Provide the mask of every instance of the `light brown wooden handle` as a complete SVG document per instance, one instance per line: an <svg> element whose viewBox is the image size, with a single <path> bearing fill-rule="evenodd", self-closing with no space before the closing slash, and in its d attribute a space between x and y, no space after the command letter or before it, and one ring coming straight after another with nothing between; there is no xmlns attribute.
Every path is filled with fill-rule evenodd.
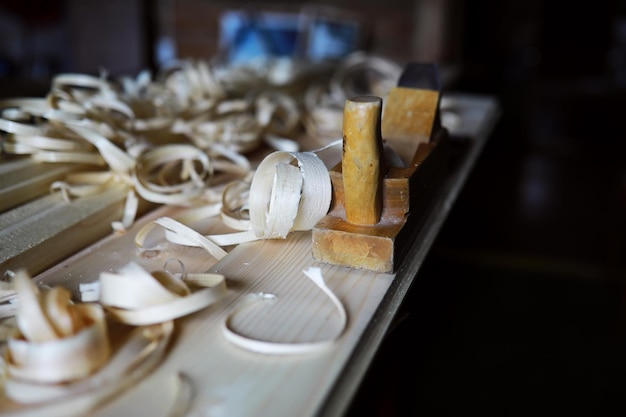
<svg viewBox="0 0 626 417"><path fill-rule="evenodd" d="M373 225L379 222L383 204L382 195L382 181L385 171L381 130L382 98L374 96L361 96L346 100L344 108L342 170L344 189L344 204L346 215L346 220L351 223L361 225Z"/></svg>

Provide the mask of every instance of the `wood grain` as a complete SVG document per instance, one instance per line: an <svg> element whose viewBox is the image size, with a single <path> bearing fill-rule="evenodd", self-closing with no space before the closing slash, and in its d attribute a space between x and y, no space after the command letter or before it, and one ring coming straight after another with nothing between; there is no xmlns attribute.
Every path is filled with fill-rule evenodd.
<svg viewBox="0 0 626 417"><path fill-rule="evenodd" d="M103 193L66 202L59 194L50 194L36 199L0 214L0 274L4 275L8 271L26 268L31 275L36 275L74 253L112 233L111 222L121 219L128 189L121 184L111 187ZM144 202L140 206L139 212L143 213L152 206Z"/></svg>
<svg viewBox="0 0 626 417"><path fill-rule="evenodd" d="M211 415L240 416L314 415L358 342L359 337L394 277L389 274L380 274L327 265L318 265L311 257L311 232L296 232L283 239L260 241L238 245L219 262L199 248L173 246L141 256L133 244L134 232L146 222L164 215L175 216L182 213L180 209L164 208L146 215L128 234L111 236L35 277L35 281L53 285L63 285L77 293L79 282L92 282L98 278L99 271L113 270L133 259L146 268L161 268L168 258L182 259L188 271L208 271L224 274L229 288L228 297L204 310L176 321L177 335L166 360L148 379L156 385L174 373L182 372L190 378L196 391L193 410ZM325 340L338 334L337 313L328 297L302 273L302 269L314 265L321 267L327 284L347 308L349 320L348 328L332 349L309 355L286 356L257 354L233 345L223 338L220 327L227 314L248 294L264 291L275 294L278 298L274 303L259 305L236 316L233 325L238 333L275 342L301 342ZM142 404L150 399L150 392L138 390L144 397L137 397L131 390L97 415L115 416L121 409L141 413ZM205 228L213 228L208 221Z"/></svg>
<svg viewBox="0 0 626 417"><path fill-rule="evenodd" d="M0 161L0 212L14 207L40 196L47 194L50 186L54 181L63 179L69 173L86 169L86 165L59 163L50 163L38 162L29 157L19 157L15 158L5 159Z"/></svg>

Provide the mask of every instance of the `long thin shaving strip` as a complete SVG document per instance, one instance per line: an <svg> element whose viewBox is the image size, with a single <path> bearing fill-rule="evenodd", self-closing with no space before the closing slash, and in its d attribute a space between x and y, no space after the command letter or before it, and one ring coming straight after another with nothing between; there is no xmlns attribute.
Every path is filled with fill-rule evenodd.
<svg viewBox="0 0 626 417"><path fill-rule="evenodd" d="M233 318L244 309L248 308L255 303L261 301L275 300L277 297L272 294L263 293L257 294L251 294L244 298L226 317L222 323L222 332L225 338L234 344L244 349L263 354L278 354L282 355L295 354L307 354L322 351L334 345L344 332L348 318L345 308L339 299L326 284L323 277L320 269L316 267L309 267L303 271L305 275L315 283L331 300L335 306L339 315L340 329L334 338L330 339L313 342L292 342L294 343L276 341L262 340L250 337L239 333L233 328L232 323Z"/></svg>

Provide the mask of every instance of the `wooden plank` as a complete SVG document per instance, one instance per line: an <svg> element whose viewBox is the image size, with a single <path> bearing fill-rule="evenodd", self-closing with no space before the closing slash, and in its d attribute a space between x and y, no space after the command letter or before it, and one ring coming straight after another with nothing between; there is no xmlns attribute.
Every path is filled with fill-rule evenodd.
<svg viewBox="0 0 626 417"><path fill-rule="evenodd" d="M350 322L346 332L332 349L314 354L293 356L265 355L247 351L228 342L221 333L221 325L227 314L248 294L262 291L277 294L277 302L241 313L233 323L237 331L250 336L277 341L303 342L330 339L337 333L337 312L328 297L300 271L316 264L311 255L311 232L295 232L283 240L267 240L238 245L224 258L218 262L201 249L175 246L147 257L138 255L133 242L135 232L146 222L164 215L176 216L180 211L166 207L147 214L128 234L111 236L35 277L36 281L51 285L63 285L76 293L79 283L97 280L99 271L113 270L133 260L148 268L160 268L169 258L182 259L188 271L209 271L224 274L229 288L229 295L217 304L190 316L177 320L178 335L166 359L148 379L147 384L157 384L180 371L191 380L196 393L190 414L204 412L210 414L229 409L228 415L280 416L313 415L328 394L330 387L341 371L393 278L391 274L380 274L327 265L320 265L328 286L344 302ZM120 410L141 414L141 405L150 400L149 391L129 392L101 411L102 416L120 415ZM212 229L210 222L205 227Z"/></svg>
<svg viewBox="0 0 626 417"><path fill-rule="evenodd" d="M22 267L27 268L30 274L34 275L52 266L72 254L112 233L111 221L121 220L128 187L121 185L111 187L99 195L77 199L67 202L58 194L51 194L34 200L0 214L0 273L3 277L6 271L15 270ZM142 210L146 210L148 205L142 204Z"/></svg>
<svg viewBox="0 0 626 417"><path fill-rule="evenodd" d="M477 158L498 113L492 99L477 100L469 96L455 103L462 110L484 104L482 117L476 117L471 128L478 136L470 140L470 146L460 165L452 170L435 198L433 207L423 221L424 227L411 227L406 259L397 274L387 274L316 263L312 257L311 232L292 233L284 240L261 241L239 245L219 262L201 249L169 245L165 250L138 252L133 243L134 235L145 223L162 216L175 216L184 212L181 208L162 207L146 214L128 233L110 235L36 275L35 281L51 285L64 285L77 295L79 283L96 281L101 271L114 270L133 260L148 268L161 268L169 258L183 260L188 272L211 271L226 275L229 292L225 298L206 309L176 321L176 336L163 363L138 385L92 415L104 416L149 414L166 415L174 395L159 397L162 401L154 401L154 393L176 388L170 383L181 373L189 380L195 393L189 404L189 415L268 416L339 416L343 414L386 332L407 290L418 271L436 235ZM231 344L222 335L221 325L224 319L248 294L262 291L276 294L278 298L274 303L260 305L237 316L233 323L234 329L243 334L275 341L307 341L324 340L336 334L337 314L330 301L301 271L312 264L320 267L330 288L341 300L348 312L348 327L332 349L305 355L285 356L253 353ZM225 229L218 221L206 220L193 226L201 233L222 233ZM111 208L101 207L101 214L110 212ZM4 231L12 224L8 222L0 225ZM8 243L0 243L0 250ZM37 234L31 230L31 239Z"/></svg>
<svg viewBox="0 0 626 417"><path fill-rule="evenodd" d="M0 159L0 212L19 205L49 192L50 185L55 181L63 179L69 173L85 169L86 165L75 164L38 162L29 157L20 158Z"/></svg>

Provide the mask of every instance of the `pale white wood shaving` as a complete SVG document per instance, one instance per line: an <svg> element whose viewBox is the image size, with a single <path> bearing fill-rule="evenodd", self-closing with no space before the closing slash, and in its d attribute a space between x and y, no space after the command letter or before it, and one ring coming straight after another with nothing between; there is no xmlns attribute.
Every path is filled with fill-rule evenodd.
<svg viewBox="0 0 626 417"><path fill-rule="evenodd" d="M23 270L18 270L11 278L18 296L17 324L22 334L26 339L36 343L41 343L57 339L58 337L52 325L48 319L43 308L39 289L31 280L29 275Z"/></svg>
<svg viewBox="0 0 626 417"><path fill-rule="evenodd" d="M132 262L123 267L117 273L104 271L100 273L100 303L107 307L115 307L129 309L133 309L150 306L157 305L175 300L179 295L171 291L162 285L153 275L149 273L136 263Z"/></svg>
<svg viewBox="0 0 626 417"><path fill-rule="evenodd" d="M108 165L115 171L125 173L129 172L135 167L135 160L113 143L106 137L100 133L85 126L81 126L73 124L66 124L67 127L96 147L99 151L101 156L106 160Z"/></svg>
<svg viewBox="0 0 626 417"><path fill-rule="evenodd" d="M140 248L145 249L144 243L148 233L156 226L161 226L174 235L181 235L181 241L188 241L190 246L196 246L204 248L208 252L217 259L222 259L227 253L218 245L208 238L189 227L169 217L161 217L147 224L139 230L135 237L135 244Z"/></svg>
<svg viewBox="0 0 626 417"><path fill-rule="evenodd" d="M129 325L146 325L164 322L184 316L200 310L220 300L228 292L224 276L219 274L192 274L188 281L185 274L180 278L175 277L166 271L158 271L149 273L136 263L131 262L116 273L102 272L100 276L99 301L115 319ZM188 287L187 282L194 287L193 291Z"/></svg>
<svg viewBox="0 0 626 417"><path fill-rule="evenodd" d="M178 205L186 205L196 200L202 195L213 172L213 167L209 156L200 149L190 145L180 144L170 144L161 146L148 150L140 155L137 161L136 169L132 176L132 181L139 195L149 201L165 204Z"/></svg>
<svg viewBox="0 0 626 417"><path fill-rule="evenodd" d="M297 152L300 150L300 146L298 142L290 138L283 137L270 133L266 133L264 136L264 142L269 146L274 149L281 151L288 152Z"/></svg>
<svg viewBox="0 0 626 417"><path fill-rule="evenodd" d="M279 355L308 354L325 350L333 345L342 335L347 325L347 314L344 305L326 284L319 268L315 267L309 267L302 272L310 279L328 296L335 306L339 315L340 329L338 333L334 338L315 342L290 343L278 341L261 340L249 337L239 333L232 327L232 320L236 314L255 303L262 301L271 301L277 299L276 295L264 293L251 294L242 301L227 315L222 323L222 332L225 338L235 345L244 349L263 354Z"/></svg>
<svg viewBox="0 0 626 417"><path fill-rule="evenodd" d="M134 223L139 205L139 199L137 195L132 189L127 192L127 197L125 201L124 212L122 220L118 222L117 221L112 223L112 227L115 232L121 233L126 232Z"/></svg>
<svg viewBox="0 0 626 417"><path fill-rule="evenodd" d="M316 224L323 216L327 214L332 196L332 188L328 171L323 162L314 153L306 152L293 153L276 151L265 158L258 167L251 183L249 208L252 229L259 238L283 238L292 230L309 230L311 224ZM284 165L295 162L298 166L298 170L293 169L286 171ZM280 171L276 170L281 165Z"/></svg>
<svg viewBox="0 0 626 417"><path fill-rule="evenodd" d="M16 326L13 332L9 334L4 359L9 380L16 379L38 384L47 384L71 381L86 377L101 367L108 360L110 351L103 307L96 304L74 304L70 298L70 293L66 288L56 287L42 290L34 284L25 270L17 270L11 277L17 296Z"/></svg>
<svg viewBox="0 0 626 417"><path fill-rule="evenodd" d="M84 379L64 384L40 384L10 378L5 381L4 391L8 397L25 405L14 412L2 413L8 416L29 416L64 417L84 415L99 408L107 400L131 387L142 379L160 363L170 342L174 326L172 321L155 325L138 327L129 334L118 350L112 353L111 359L99 371Z"/></svg>
<svg viewBox="0 0 626 417"><path fill-rule="evenodd" d="M106 166L106 160L99 154L75 152L49 152L38 150L32 154L32 158L37 161L42 162L62 163L67 162L71 163L86 164L97 166Z"/></svg>
<svg viewBox="0 0 626 417"><path fill-rule="evenodd" d="M175 217L174 220L184 224L188 224L199 220L211 218L219 215L222 210L222 202L214 202L195 206L187 209L181 214Z"/></svg>
<svg viewBox="0 0 626 417"><path fill-rule="evenodd" d="M41 384L52 384L83 379L104 365L109 358L110 350L104 313L99 305L91 304L81 309L81 313L89 318L88 324L75 333L70 335L43 342L33 342L22 338L19 333L13 335L8 339L6 360L9 377Z"/></svg>

